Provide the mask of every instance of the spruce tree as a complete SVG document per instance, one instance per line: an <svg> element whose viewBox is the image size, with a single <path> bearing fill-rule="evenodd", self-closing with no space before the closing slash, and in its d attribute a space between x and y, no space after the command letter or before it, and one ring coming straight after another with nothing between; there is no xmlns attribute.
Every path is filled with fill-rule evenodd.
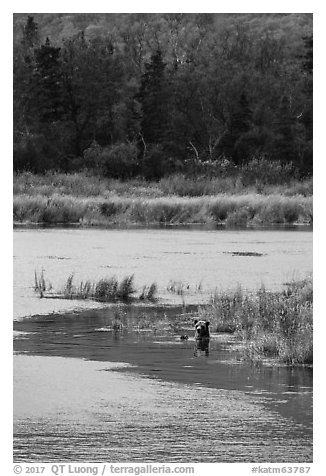
<svg viewBox="0 0 326 476"><path fill-rule="evenodd" d="M141 79L141 87L137 99L141 105L141 130L145 143L162 144L167 135L168 125L167 89L167 84L165 74L166 65L163 61L161 50L157 50L151 57L151 61L145 65L145 71Z"/></svg>
<svg viewBox="0 0 326 476"><path fill-rule="evenodd" d="M45 44L35 51L35 80L34 101L37 111L38 118L41 123L50 123L60 119L62 111L62 84L60 62L60 48L52 46L48 38L47 37Z"/></svg>
<svg viewBox="0 0 326 476"><path fill-rule="evenodd" d="M39 43L38 30L38 26L33 17L29 16L22 30L23 34L21 42L14 48L13 67L13 78L14 102L13 106L14 114L14 133L18 138L22 138L26 134L34 132L35 118L35 111L33 104L35 85L35 61L34 50Z"/></svg>

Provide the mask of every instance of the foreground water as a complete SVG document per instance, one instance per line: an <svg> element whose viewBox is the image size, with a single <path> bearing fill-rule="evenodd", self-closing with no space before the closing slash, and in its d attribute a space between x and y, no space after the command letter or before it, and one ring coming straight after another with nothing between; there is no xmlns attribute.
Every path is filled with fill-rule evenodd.
<svg viewBox="0 0 326 476"><path fill-rule="evenodd" d="M192 324L199 302L205 302L215 287L226 289L241 283L245 289L254 290L263 283L270 289L280 289L283 282L312 271L312 234L304 231L102 230L18 230L14 232L14 351L14 461L103 461L209 462L312 462L312 370L308 368L290 368L272 365L254 365L241 361L230 336L212 334L209 356L194 351ZM34 270L43 269L55 288L59 289L69 274L75 273L75 279L98 279L104 276L134 274L139 285L157 281L162 299L157 306L113 306L98 310L95 303L39 299L33 292ZM186 308L180 308L180 296L169 293L167 289L170 279L187 283ZM114 332L112 324L118 313L123 323L122 331ZM191 336L187 342L179 341L182 332Z"/></svg>
<svg viewBox="0 0 326 476"><path fill-rule="evenodd" d="M233 338L212 334L208 357L194 352L194 340L180 341L179 333L168 332L162 327L153 332L132 329L113 332L112 325L114 311L99 310L56 316L41 316L15 322L14 399L15 427L14 456L16 461L86 461L229 462L312 462L312 369L249 365L240 361L236 352L232 352ZM133 318L140 318L151 310L139 309L133 312ZM178 310L172 308L165 320L171 321ZM163 319L164 309L157 309L155 319ZM191 329L183 326L178 331L191 333Z"/></svg>

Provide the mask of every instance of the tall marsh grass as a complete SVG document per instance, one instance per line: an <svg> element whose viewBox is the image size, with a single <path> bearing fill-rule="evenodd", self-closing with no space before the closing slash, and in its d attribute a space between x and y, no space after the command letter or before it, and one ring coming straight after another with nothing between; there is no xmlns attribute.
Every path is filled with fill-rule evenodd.
<svg viewBox="0 0 326 476"><path fill-rule="evenodd" d="M56 292L52 292L52 286L47 285L43 271L39 275L35 270L35 281L34 290L43 298L47 297L50 298L93 300L101 302L129 302L135 299L150 301L156 301L157 286L156 283L143 287L139 296L135 296L137 290L134 284L134 275L127 276L120 281L115 277L103 278L96 282L88 280L75 284L73 274L69 275L62 289Z"/></svg>
<svg viewBox="0 0 326 476"><path fill-rule="evenodd" d="M237 172L229 175L211 176L203 175L189 176L180 173L165 177L156 182L146 181L142 178L135 178L125 181L99 176L86 172L72 173L68 174L49 171L43 175L35 175L30 172L14 173L13 195L40 195L48 197L55 195L67 195L79 197L100 197L107 198L111 196L121 196L149 198L157 198L165 196L195 197L220 194L237 195L237 194L256 193L268 195L273 194L284 194L288 196L302 195L311 196L313 192L313 183L312 178L297 180L288 172L284 175L279 171L274 173L270 171L268 175L264 174L262 166L258 171L256 161L250 167L245 166Z"/></svg>
<svg viewBox="0 0 326 476"><path fill-rule="evenodd" d="M51 283L46 281L44 271L43 269L39 275L35 270L34 277L34 291L39 293L41 298L42 297L43 297L45 292L47 291L51 291L52 287Z"/></svg>
<svg viewBox="0 0 326 476"><path fill-rule="evenodd" d="M312 179L303 181L293 180L281 181L278 186L275 178L270 169L269 174L274 179L254 181L254 163L236 174L215 177L205 176L190 177L180 174L163 178L157 182L147 182L143 179L132 179L126 182L92 175L86 172L68 174L48 172L44 175L34 175L28 172L14 175L14 200L13 211L14 221L20 223L63 224L78 223L82 225L132 224L225 223L228 226L246 226L252 224L289 224L297 222L311 223L313 215L312 198Z"/></svg>
<svg viewBox="0 0 326 476"><path fill-rule="evenodd" d="M289 364L311 364L313 360L313 295L312 278L309 277L300 281L295 281L288 283L282 292L269 292L262 286L254 295L245 294L240 286L232 292L216 292L208 306L201 311L210 322L215 331L237 333L243 340L245 344L245 354L253 360L265 356L276 357Z"/></svg>
<svg viewBox="0 0 326 476"><path fill-rule="evenodd" d="M54 194L50 198L40 195L19 195L14 197L13 209L14 221L23 223L68 224L77 223L83 225L136 224L148 225L153 224L220 223L225 223L229 226L245 226L251 224L274 224L311 223L313 215L312 197L275 195L266 196L257 194L229 195L223 194L199 197L182 197L174 196L155 198L128 197L112 196L106 199L99 197L78 197Z"/></svg>
<svg viewBox="0 0 326 476"><path fill-rule="evenodd" d="M85 172L73 173L68 174L49 171L43 175L36 175L29 172L24 172L14 175L13 191L14 195L40 195L50 197L53 195L67 195L79 197L101 197L106 198L112 195L123 196L136 196L153 197L162 196L163 193L156 182L150 183L141 178L136 178L125 181L121 181L117 179L106 178Z"/></svg>

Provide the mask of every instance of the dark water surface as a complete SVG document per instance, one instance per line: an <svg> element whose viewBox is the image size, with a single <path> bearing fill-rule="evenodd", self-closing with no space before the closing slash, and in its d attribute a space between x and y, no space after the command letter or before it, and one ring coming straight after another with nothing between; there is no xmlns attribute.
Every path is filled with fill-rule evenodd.
<svg viewBox="0 0 326 476"><path fill-rule="evenodd" d="M115 313L114 308L59 315L38 316L15 322L14 397L15 430L14 451L15 461L87 461L230 462L312 462L312 370L308 368L291 368L269 365L256 366L241 362L237 353L230 350L234 343L231 336L212 335L209 355L195 355L193 338L183 343L178 336L185 332L192 336L192 319L197 307L190 309L193 315L182 316L182 309L174 308L124 308L124 315L129 324L117 332L112 329ZM157 330L149 332L141 328L146 319L155 319ZM177 316L179 326L172 329Z"/></svg>

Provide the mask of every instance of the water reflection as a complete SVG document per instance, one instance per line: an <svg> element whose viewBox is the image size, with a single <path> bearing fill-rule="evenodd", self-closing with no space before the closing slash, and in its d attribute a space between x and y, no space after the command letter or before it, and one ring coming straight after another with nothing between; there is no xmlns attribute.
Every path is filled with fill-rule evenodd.
<svg viewBox="0 0 326 476"><path fill-rule="evenodd" d="M195 340L194 351L194 356L197 357L204 355L207 357L209 356L209 351L210 343L209 339L202 339L198 340L199 339Z"/></svg>

